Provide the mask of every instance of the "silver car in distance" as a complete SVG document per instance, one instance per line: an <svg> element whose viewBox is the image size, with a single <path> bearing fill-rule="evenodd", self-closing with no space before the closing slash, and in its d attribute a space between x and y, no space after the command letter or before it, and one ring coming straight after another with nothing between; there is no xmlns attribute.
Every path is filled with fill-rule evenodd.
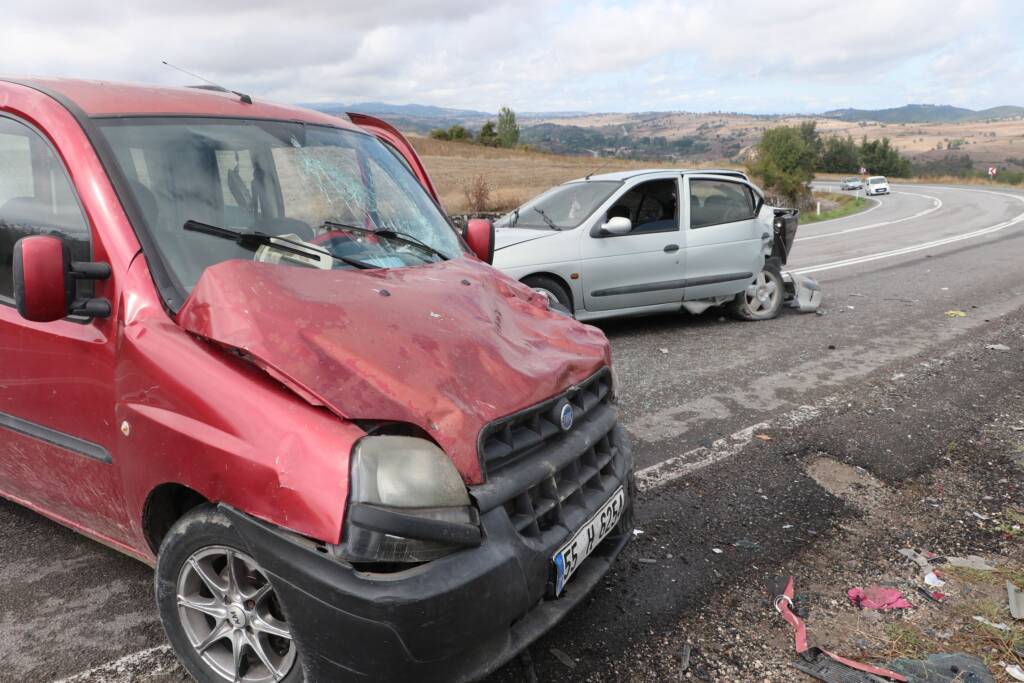
<svg viewBox="0 0 1024 683"><path fill-rule="evenodd" d="M497 220L494 266L546 295L580 320L686 310L697 315L712 306L728 305L736 318L763 321L777 316L786 295L782 272L797 229L798 211L791 209L775 209L766 205L763 194L742 172L725 170L675 170L657 169L592 175L554 187Z"/></svg>

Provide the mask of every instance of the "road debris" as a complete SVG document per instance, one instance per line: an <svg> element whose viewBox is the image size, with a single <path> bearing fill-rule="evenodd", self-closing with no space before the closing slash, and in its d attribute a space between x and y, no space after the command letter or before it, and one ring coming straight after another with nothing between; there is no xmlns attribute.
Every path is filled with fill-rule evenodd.
<svg viewBox="0 0 1024 683"><path fill-rule="evenodd" d="M663 347L658 349L660 353L664 354L668 354L669 352L668 348L665 348Z"/></svg>
<svg viewBox="0 0 1024 683"><path fill-rule="evenodd" d="M640 529L636 528L633 531L634 538L638 538L640 536L644 534L644 531Z"/></svg>
<svg viewBox="0 0 1024 683"><path fill-rule="evenodd" d="M1006 584L1010 613L1014 619L1024 619L1024 590L1018 589L1013 582L1007 580Z"/></svg>
<svg viewBox="0 0 1024 683"><path fill-rule="evenodd" d="M643 564L657 564L657 560L650 558L640 557L642 558L638 558L638 561Z"/></svg>
<svg viewBox="0 0 1024 683"><path fill-rule="evenodd" d="M963 311L959 310L950 310L945 312L945 316L951 318L956 318L967 317L967 313Z"/></svg>
<svg viewBox="0 0 1024 683"><path fill-rule="evenodd" d="M923 596L931 602L940 603L944 602L946 597L943 593L935 591L929 591L922 587L917 587L917 591Z"/></svg>
<svg viewBox="0 0 1024 683"><path fill-rule="evenodd" d="M980 571L995 571L996 567L982 558L975 555L970 555L966 557L946 557L945 560L950 566L977 570Z"/></svg>
<svg viewBox="0 0 1024 683"><path fill-rule="evenodd" d="M570 669L575 669L577 664L573 658L563 651L556 648L550 648L549 652L565 666Z"/></svg>
<svg viewBox="0 0 1024 683"><path fill-rule="evenodd" d="M905 599L898 589L875 585L864 588L856 587L850 589L847 594L852 603L860 609L870 609L883 611L894 609L908 609L914 606Z"/></svg>
<svg viewBox="0 0 1024 683"><path fill-rule="evenodd" d="M973 619L978 622L995 629L1002 631L1009 631L1011 627L1006 624L1000 623L996 623L989 620L982 616L974 616Z"/></svg>
<svg viewBox="0 0 1024 683"><path fill-rule="evenodd" d="M752 550L760 550L760 544L746 539L739 539L733 543L734 548L735 547Z"/></svg>
<svg viewBox="0 0 1024 683"><path fill-rule="evenodd" d="M916 549L905 548L897 551L902 555L908 559L918 564L920 568L927 571L931 569L933 560L942 559L937 555L929 551Z"/></svg>
<svg viewBox="0 0 1024 683"><path fill-rule="evenodd" d="M939 572L932 571L925 575L923 580L928 586L935 587L941 587L945 585L945 581L941 578Z"/></svg>
<svg viewBox="0 0 1024 683"><path fill-rule="evenodd" d="M1003 344L988 344L985 348L989 350L1002 351L1002 352L1011 351L1010 347Z"/></svg>
<svg viewBox="0 0 1024 683"><path fill-rule="evenodd" d="M712 552L716 554L721 554L724 552L719 548L712 548Z"/></svg>
<svg viewBox="0 0 1024 683"><path fill-rule="evenodd" d="M1024 671L1020 666L1016 665L1007 665L1004 669L1009 676L1018 681L1024 681Z"/></svg>
<svg viewBox="0 0 1024 683"><path fill-rule="evenodd" d="M680 671L685 672L689 667L690 663L691 649L691 645L688 643L683 646L682 652L681 650L680 655Z"/></svg>
<svg viewBox="0 0 1024 683"><path fill-rule="evenodd" d="M758 434L753 438L766 442L772 441L773 439L774 438L769 435L765 434Z"/></svg>
<svg viewBox="0 0 1024 683"><path fill-rule="evenodd" d="M931 654L924 660L897 659L887 665L893 669L909 676L912 683L996 683L984 661L966 654Z"/></svg>
<svg viewBox="0 0 1024 683"><path fill-rule="evenodd" d="M871 676L880 677L895 681L910 681L904 675L882 668L856 662L817 647L809 647L807 639L806 626L802 619L793 611L794 577L790 576L776 580L776 586L772 586L773 603L776 610L793 629L795 651L802 657L802 661L790 665L796 669L824 681L842 681L852 683L866 683L879 680ZM857 671L863 674L859 679Z"/></svg>

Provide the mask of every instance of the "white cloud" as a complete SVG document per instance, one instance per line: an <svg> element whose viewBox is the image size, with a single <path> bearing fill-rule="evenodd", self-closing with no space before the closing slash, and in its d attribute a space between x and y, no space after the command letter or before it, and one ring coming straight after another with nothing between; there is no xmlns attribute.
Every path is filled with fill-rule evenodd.
<svg viewBox="0 0 1024 683"><path fill-rule="evenodd" d="M5 48L0 67L6 73L46 74L165 83L187 83L189 79L160 65L163 59L263 97L293 101L315 100L417 102L494 110L504 102L520 109L644 110L670 108L794 111L812 107L899 105L913 98L985 107L1017 96L1024 65L1019 38L1024 17L1017 0L859 0L849 3L814 0L689 0L546 2L542 0L380 0L374 3L340 3L333 0L180 0L176 2L51 0L5 7L0 39Z"/></svg>

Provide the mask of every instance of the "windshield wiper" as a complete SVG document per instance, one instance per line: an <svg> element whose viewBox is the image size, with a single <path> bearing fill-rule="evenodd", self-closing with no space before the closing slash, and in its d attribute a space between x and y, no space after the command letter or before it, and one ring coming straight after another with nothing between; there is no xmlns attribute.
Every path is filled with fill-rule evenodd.
<svg viewBox="0 0 1024 683"><path fill-rule="evenodd" d="M450 258L434 247L428 244L411 234L388 228L374 229L350 225L334 221L326 221L321 225L321 229L326 228L331 228L345 230L353 230L365 233L385 236L410 245L417 246L426 250L444 262Z"/></svg>
<svg viewBox="0 0 1024 683"><path fill-rule="evenodd" d="M378 267L368 263L347 257L334 255L327 251L308 245L295 242L286 238L268 235L260 232L251 232L235 230L212 225L193 220L187 220L183 226L184 230L205 234L234 242L243 248L255 251L262 246L268 246L277 250L308 258L317 258L324 255L359 269L370 269Z"/></svg>
<svg viewBox="0 0 1024 683"><path fill-rule="evenodd" d="M541 216L544 221L551 229L560 231L561 229L541 208L537 207L532 207L534 211L541 215Z"/></svg>

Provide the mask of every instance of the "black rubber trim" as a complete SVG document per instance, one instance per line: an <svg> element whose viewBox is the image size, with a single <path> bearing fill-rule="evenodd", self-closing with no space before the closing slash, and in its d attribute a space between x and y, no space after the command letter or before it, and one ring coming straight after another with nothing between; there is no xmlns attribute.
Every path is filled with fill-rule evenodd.
<svg viewBox="0 0 1024 683"><path fill-rule="evenodd" d="M28 436L83 456L108 464L112 464L112 456L105 448L99 445L27 420L5 413L0 412L0 427Z"/></svg>
<svg viewBox="0 0 1024 683"><path fill-rule="evenodd" d="M597 290L591 291L591 296L598 297L640 293L654 291L700 286L745 279L753 277L753 273L748 272L744 273L731 273L727 274L649 283Z"/></svg>
<svg viewBox="0 0 1024 683"><path fill-rule="evenodd" d="M481 531L478 525L446 521L428 518L394 508L383 507L364 503L353 503L349 509L349 522L365 529L414 539L434 541L470 547L478 546L481 542Z"/></svg>

